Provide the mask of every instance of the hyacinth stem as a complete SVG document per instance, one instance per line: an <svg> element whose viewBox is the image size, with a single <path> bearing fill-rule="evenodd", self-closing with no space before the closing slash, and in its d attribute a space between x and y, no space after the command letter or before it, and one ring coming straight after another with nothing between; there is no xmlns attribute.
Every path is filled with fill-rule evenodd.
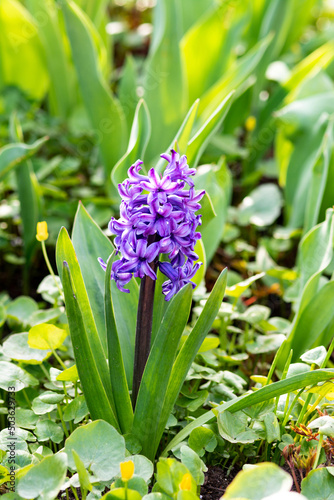
<svg viewBox="0 0 334 500"><path fill-rule="evenodd" d="M152 280L149 276L145 276L141 281L139 296L136 330L135 352L134 361L133 383L132 390L132 400L133 408L135 408L140 385L147 360L150 352L153 316L153 309L155 286L155 280ZM155 273L157 271L158 263L158 259L149 264Z"/></svg>

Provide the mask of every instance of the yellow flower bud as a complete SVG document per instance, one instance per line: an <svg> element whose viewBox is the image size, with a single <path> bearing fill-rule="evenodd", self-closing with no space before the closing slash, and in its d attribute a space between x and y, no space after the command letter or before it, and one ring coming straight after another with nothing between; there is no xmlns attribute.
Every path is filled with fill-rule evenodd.
<svg viewBox="0 0 334 500"><path fill-rule="evenodd" d="M249 116L246 121L245 123L245 127L248 132L252 132L255 129L256 125L256 118L253 116Z"/></svg>
<svg viewBox="0 0 334 500"><path fill-rule="evenodd" d="M192 477L190 473L186 473L183 477L181 482L179 485L180 490L190 491L191 490L192 482Z"/></svg>
<svg viewBox="0 0 334 500"><path fill-rule="evenodd" d="M125 462L120 463L121 478L123 482L127 481L133 477L134 471L135 466L133 461L130 460Z"/></svg>
<svg viewBox="0 0 334 500"><path fill-rule="evenodd" d="M37 230L36 239L41 242L47 240L49 236L48 232L47 221L37 222Z"/></svg>

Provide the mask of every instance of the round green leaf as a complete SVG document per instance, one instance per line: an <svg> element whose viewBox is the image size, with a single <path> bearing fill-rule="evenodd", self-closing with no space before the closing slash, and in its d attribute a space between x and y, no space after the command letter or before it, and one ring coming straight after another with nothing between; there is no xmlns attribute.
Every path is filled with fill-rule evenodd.
<svg viewBox="0 0 334 500"><path fill-rule="evenodd" d="M133 490L129 489L126 492L125 488L116 488L105 494L101 499L102 500L140 500L143 498L142 497L138 491Z"/></svg>
<svg viewBox="0 0 334 500"><path fill-rule="evenodd" d="M140 477L146 481L147 482L151 479L154 470L152 462L149 459L142 455L131 455L133 456L126 457L124 461L128 461L131 460L134 464L134 475Z"/></svg>
<svg viewBox="0 0 334 500"><path fill-rule="evenodd" d="M31 348L28 344L28 332L10 335L3 345L3 351L4 355L14 360L21 361L30 364L39 364L49 357L51 353L51 351L36 349Z"/></svg>
<svg viewBox="0 0 334 500"><path fill-rule="evenodd" d="M71 366L73 367L68 368L59 374L56 378L56 380L61 381L68 381L74 383L78 381L79 379L78 373L76 365Z"/></svg>
<svg viewBox="0 0 334 500"><path fill-rule="evenodd" d="M64 432L62 428L52 420L46 419L48 420L43 420L37 423L35 433L37 437L40 442L46 441L50 439L55 443L59 443L63 440Z"/></svg>
<svg viewBox="0 0 334 500"><path fill-rule="evenodd" d="M11 320L12 322L21 324L25 325L29 324L30 317L34 312L38 310L38 306L36 302L32 298L24 296L21 296L9 303L7 310L7 319Z"/></svg>
<svg viewBox="0 0 334 500"><path fill-rule="evenodd" d="M119 463L125 460L125 439L108 423L102 420L98 420L84 426L77 428L66 441L65 448L68 458L69 465L72 469L76 468L72 452L74 449L84 464L99 480L106 481L111 479L119 473L120 468Z"/></svg>
<svg viewBox="0 0 334 500"><path fill-rule="evenodd" d="M252 342L248 342L246 345L247 352L254 354L259 354L271 352L278 350L278 349L285 339L286 338L284 334L270 334L272 335L257 336L256 340Z"/></svg>
<svg viewBox="0 0 334 500"><path fill-rule="evenodd" d="M259 227L267 226L272 224L277 219L280 214L282 205L282 196L278 187L274 184L268 183L259 186L252 191L241 203L238 208L238 217L240 225L247 225L251 223Z"/></svg>
<svg viewBox="0 0 334 500"><path fill-rule="evenodd" d="M17 491L24 499L33 499L37 497L41 500L53 500L58 494L66 476L67 468L67 457L65 453L58 453L58 454L46 457L38 464L29 469L25 475L18 480Z"/></svg>
<svg viewBox="0 0 334 500"><path fill-rule="evenodd" d="M31 430L35 429L38 418L38 416L31 410L26 409L22 409L18 408L20 409L16 409L16 415L15 413L16 421L16 426Z"/></svg>
<svg viewBox="0 0 334 500"><path fill-rule="evenodd" d="M60 394L56 392L52 391L46 391L44 392L38 396L40 400L44 403L51 404L56 404L60 402L64 399L64 394Z"/></svg>
<svg viewBox="0 0 334 500"><path fill-rule="evenodd" d="M272 493L285 493L290 491L292 484L292 479L290 475L275 464L271 463L262 463L250 468L239 472L227 489L221 500L227 500L240 498L244 498L248 500L261 500Z"/></svg>
<svg viewBox="0 0 334 500"><path fill-rule="evenodd" d="M334 476L330 474L326 468L319 468L310 472L305 479L301 482L301 491L308 499L317 500L334 500Z"/></svg>
<svg viewBox="0 0 334 500"><path fill-rule="evenodd" d="M320 434L322 434L328 436L332 438L334 437L334 419L332 416L326 415L321 417L320 417L311 422L308 426L311 429L318 429Z"/></svg>
<svg viewBox="0 0 334 500"><path fill-rule="evenodd" d="M12 363L4 361L0 361L0 387L7 391L9 387L15 387L15 391L19 391L26 387L38 385L38 380L27 372L18 366Z"/></svg>
<svg viewBox="0 0 334 500"><path fill-rule="evenodd" d="M50 412L57 408L57 404L49 404L45 402L44 402L38 397L36 397L32 402L32 409L34 413L38 415L42 415Z"/></svg>
<svg viewBox="0 0 334 500"><path fill-rule="evenodd" d="M30 329L28 339L28 343L30 347L38 349L52 349L54 350L60 347L63 343L67 335L66 330L61 329L52 324L43 323L35 326Z"/></svg>
<svg viewBox="0 0 334 500"><path fill-rule="evenodd" d="M324 346L320 346L315 348L308 351L300 357L301 360L306 363L311 365L314 364L318 365L320 367L325 359L326 359L327 352Z"/></svg>

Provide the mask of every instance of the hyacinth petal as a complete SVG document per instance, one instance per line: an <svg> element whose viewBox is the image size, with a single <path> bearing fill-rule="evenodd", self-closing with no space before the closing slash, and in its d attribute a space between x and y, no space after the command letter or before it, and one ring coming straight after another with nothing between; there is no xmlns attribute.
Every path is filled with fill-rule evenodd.
<svg viewBox="0 0 334 500"><path fill-rule="evenodd" d="M99 257L98 260L99 263L103 270L106 271L107 265L103 260L103 259Z"/></svg>
<svg viewBox="0 0 334 500"><path fill-rule="evenodd" d="M146 251L146 258L149 263L153 261L158 255L159 254L160 246L159 242L156 242L149 245Z"/></svg>
<svg viewBox="0 0 334 500"><path fill-rule="evenodd" d="M142 268L145 274L145 275L149 276L152 280L156 280L157 278L156 273L155 273L147 262L143 262L142 264Z"/></svg>
<svg viewBox="0 0 334 500"><path fill-rule="evenodd" d="M137 242L136 252L135 252L138 257L142 258L146 257L145 256L147 245L147 240L145 239L139 239Z"/></svg>

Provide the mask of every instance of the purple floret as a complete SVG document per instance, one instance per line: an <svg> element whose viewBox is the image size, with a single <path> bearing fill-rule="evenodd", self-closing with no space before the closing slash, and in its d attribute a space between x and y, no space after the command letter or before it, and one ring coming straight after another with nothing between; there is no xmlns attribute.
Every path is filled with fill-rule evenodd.
<svg viewBox="0 0 334 500"><path fill-rule="evenodd" d="M167 254L171 262L159 262L159 270L169 278L161 288L166 300L170 300L180 289L188 283L195 285L191 280L202 263L196 263L198 256L194 250L196 242L200 237L200 233L195 230L201 223L201 216L194 213L202 207L199 202L206 191L195 192L193 178L196 171L188 167L186 155L181 157L173 149L170 154L160 155L169 162L163 175L159 175L154 168L150 169L147 176L141 173L143 161L138 160L128 169L128 178L118 185L118 191L122 199L119 219L111 218L108 228L115 237L114 242L117 254L121 253L121 259L112 263L111 279L115 280L117 286L121 291L130 292L125 287L130 281L132 276L141 278L148 276L154 280L158 279L151 263L157 262L160 254ZM100 266L105 270L107 265L99 258Z"/></svg>

